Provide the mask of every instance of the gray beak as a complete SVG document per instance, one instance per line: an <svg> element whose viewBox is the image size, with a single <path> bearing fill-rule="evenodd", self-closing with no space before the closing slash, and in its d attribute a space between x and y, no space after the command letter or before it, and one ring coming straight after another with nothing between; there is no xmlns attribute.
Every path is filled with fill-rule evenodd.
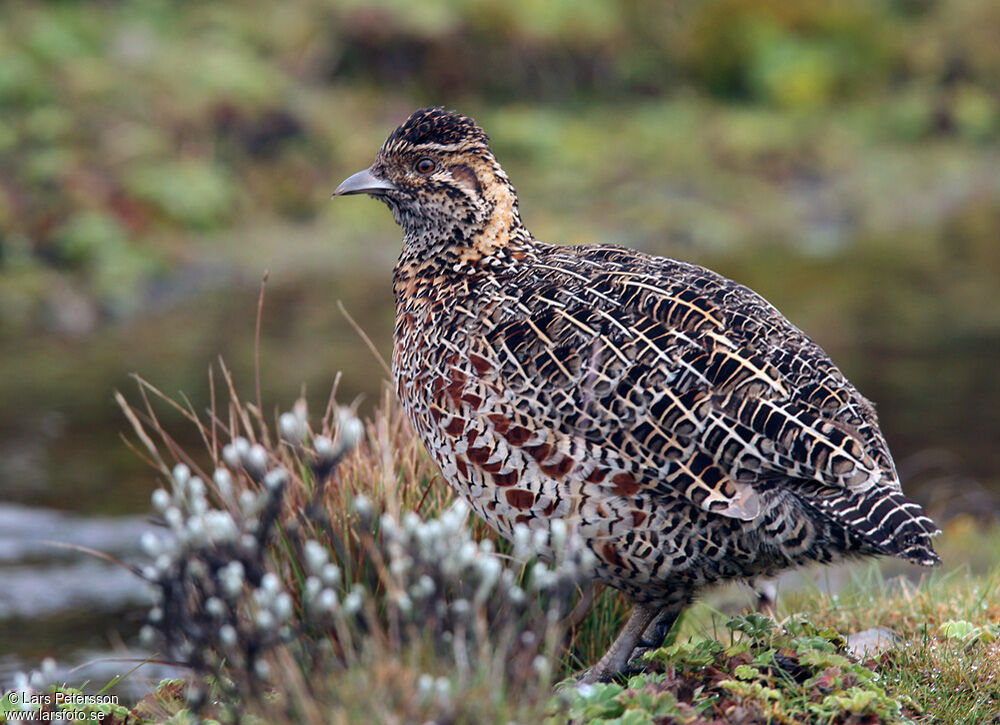
<svg viewBox="0 0 1000 725"><path fill-rule="evenodd" d="M345 195L365 193L372 194L386 191L397 190L396 186L389 181L376 176L369 168L354 174L343 181L337 188L331 198Z"/></svg>

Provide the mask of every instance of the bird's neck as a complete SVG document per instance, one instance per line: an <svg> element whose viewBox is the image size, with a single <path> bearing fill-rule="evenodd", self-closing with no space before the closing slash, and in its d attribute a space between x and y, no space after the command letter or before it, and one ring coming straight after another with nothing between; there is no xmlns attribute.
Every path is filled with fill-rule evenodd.
<svg viewBox="0 0 1000 725"><path fill-rule="evenodd" d="M471 269L490 262L493 258L517 256L521 249L531 245L532 237L520 218L516 194L506 177L498 177L483 185L482 203L473 208L461 208L457 213L441 214L425 214L409 217L397 213L397 220L404 229L403 249L399 263L428 263L460 273L468 273Z"/></svg>

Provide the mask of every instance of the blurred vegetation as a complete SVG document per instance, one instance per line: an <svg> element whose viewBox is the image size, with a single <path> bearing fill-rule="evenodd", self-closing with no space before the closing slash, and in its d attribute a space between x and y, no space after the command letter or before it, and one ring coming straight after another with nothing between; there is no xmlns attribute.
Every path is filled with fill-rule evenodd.
<svg viewBox="0 0 1000 725"><path fill-rule="evenodd" d="M969 304L997 281L1000 208L996 142L1000 131L1000 7L989 0L804 0L681 0L668 6L646 0L501 1L293 0L277 4L256 0L183 3L152 0L95 3L18 0L0 6L0 333L41 325L70 332L141 310L163 280L197 264L197 237L271 217L305 222L324 210L328 192L345 172L371 155L386 133L416 105L441 102L475 114L494 136L498 154L530 193L537 233L595 229L586 223L564 229L546 215L586 214L603 236L661 251L691 246L720 253L763 245L791 246L807 254L831 255L853 245L875 249L856 262L878 264L880 254L906 260L931 286L970 273L941 307L963 311L955 319L1000 328L1000 311Z"/></svg>

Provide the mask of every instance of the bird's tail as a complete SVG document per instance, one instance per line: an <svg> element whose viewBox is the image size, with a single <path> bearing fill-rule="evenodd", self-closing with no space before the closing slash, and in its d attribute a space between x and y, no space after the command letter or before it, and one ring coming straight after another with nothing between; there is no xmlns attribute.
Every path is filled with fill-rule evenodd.
<svg viewBox="0 0 1000 725"><path fill-rule="evenodd" d="M822 486L820 491L816 491L809 501L824 514L847 528L850 534L859 538L879 553L895 556L925 566L935 566L942 560L934 550L931 539L941 531L918 504L908 499L902 492L895 488L875 486L863 492L854 492Z"/></svg>

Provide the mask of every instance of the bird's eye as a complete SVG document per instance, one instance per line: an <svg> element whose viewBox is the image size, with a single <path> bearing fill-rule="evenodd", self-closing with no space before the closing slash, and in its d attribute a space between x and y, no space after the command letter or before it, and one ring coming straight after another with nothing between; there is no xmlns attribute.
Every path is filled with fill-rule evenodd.
<svg viewBox="0 0 1000 725"><path fill-rule="evenodd" d="M416 163L415 168L418 173L425 175L432 173L435 170L436 166L435 162L429 158L422 158Z"/></svg>

